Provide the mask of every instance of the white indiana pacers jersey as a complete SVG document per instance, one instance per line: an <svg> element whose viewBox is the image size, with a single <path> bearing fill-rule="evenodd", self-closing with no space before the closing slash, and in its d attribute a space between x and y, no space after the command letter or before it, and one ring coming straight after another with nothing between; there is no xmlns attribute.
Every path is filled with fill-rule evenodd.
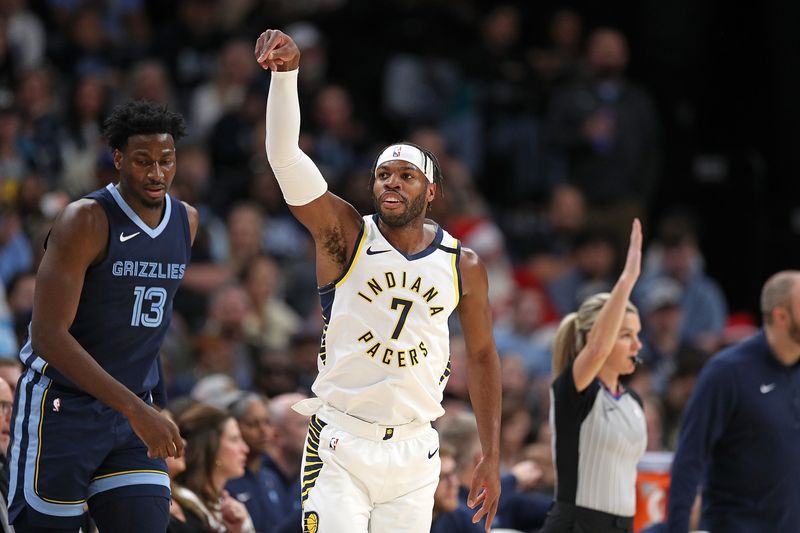
<svg viewBox="0 0 800 533"><path fill-rule="evenodd" d="M341 278L320 289L325 324L318 363L319 373L312 389L320 399L341 411L369 422L387 425L401 425L413 420L430 421L442 415L442 393L450 373L448 318L458 305L461 292L459 268L460 243L439 226L432 244L417 254L407 255L395 249L380 232L377 225L377 215L364 216L364 225L349 265Z"/></svg>

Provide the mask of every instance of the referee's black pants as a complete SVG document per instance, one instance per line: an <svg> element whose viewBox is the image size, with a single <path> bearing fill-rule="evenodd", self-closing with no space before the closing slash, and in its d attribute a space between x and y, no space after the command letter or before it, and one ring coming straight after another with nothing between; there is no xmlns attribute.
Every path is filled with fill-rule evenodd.
<svg viewBox="0 0 800 533"><path fill-rule="evenodd" d="M633 533L633 517L624 517L586 508L563 502L555 502L548 515L544 525L538 533Z"/></svg>

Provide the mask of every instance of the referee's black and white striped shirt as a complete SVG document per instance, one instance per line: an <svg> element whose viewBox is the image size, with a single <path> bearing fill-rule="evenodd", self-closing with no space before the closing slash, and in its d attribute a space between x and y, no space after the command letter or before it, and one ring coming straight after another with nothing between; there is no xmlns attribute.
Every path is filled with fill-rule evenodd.
<svg viewBox="0 0 800 533"><path fill-rule="evenodd" d="M638 462L645 450L647 441L646 426L641 399L632 390L626 390L617 398L596 379L581 393L576 392L571 362L552 384L551 391L550 424L553 432L552 441L556 474L556 500L619 516L630 517L635 514L635 484Z"/></svg>

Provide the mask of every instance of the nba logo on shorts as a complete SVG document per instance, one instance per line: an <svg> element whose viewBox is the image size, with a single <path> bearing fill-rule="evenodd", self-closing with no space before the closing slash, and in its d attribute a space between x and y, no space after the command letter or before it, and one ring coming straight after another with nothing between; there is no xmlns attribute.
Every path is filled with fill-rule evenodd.
<svg viewBox="0 0 800 533"><path fill-rule="evenodd" d="M339 440L339 438L338 437L334 437L330 440L329 447L334 450L335 450L338 444Z"/></svg>
<svg viewBox="0 0 800 533"><path fill-rule="evenodd" d="M305 513L303 520L303 533L316 533L318 529L318 524L319 520L318 515L315 511L311 511Z"/></svg>
<svg viewBox="0 0 800 533"><path fill-rule="evenodd" d="M53 401L53 411L55 412L59 412L60 410L61 403L60 398L55 398Z"/></svg>
<svg viewBox="0 0 800 533"><path fill-rule="evenodd" d="M402 147L400 146L396 146L393 151L392 157L398 157L400 156Z"/></svg>

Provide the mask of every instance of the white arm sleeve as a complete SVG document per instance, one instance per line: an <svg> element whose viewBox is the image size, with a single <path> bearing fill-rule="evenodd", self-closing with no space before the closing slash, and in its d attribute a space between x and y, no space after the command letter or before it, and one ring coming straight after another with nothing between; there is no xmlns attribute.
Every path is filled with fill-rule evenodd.
<svg viewBox="0 0 800 533"><path fill-rule="evenodd" d="M267 103L266 118L266 137L265 144L267 156L287 204L294 206L306 205L327 192L327 185L320 171L309 157L300 149L298 144L300 129L300 112L297 85L298 69L285 72L272 72Z"/></svg>

